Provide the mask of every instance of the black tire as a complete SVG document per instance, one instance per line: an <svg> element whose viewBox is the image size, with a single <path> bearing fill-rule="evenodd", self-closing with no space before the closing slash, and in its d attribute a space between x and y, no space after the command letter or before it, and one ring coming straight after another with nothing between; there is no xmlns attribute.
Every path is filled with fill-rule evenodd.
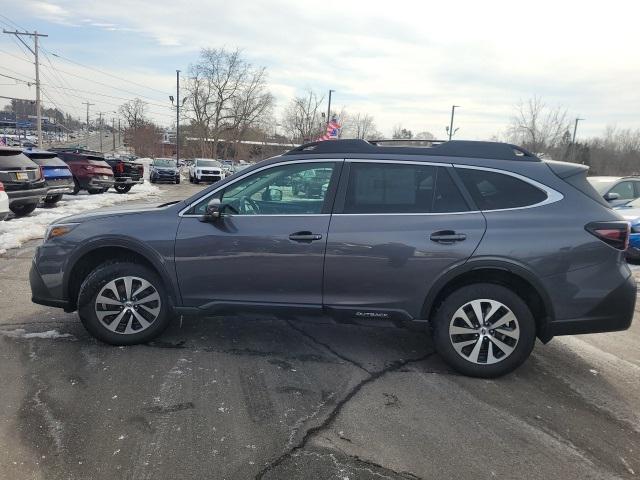
<svg viewBox="0 0 640 480"><path fill-rule="evenodd" d="M77 195L80 191L81 190L80 185L78 181L75 177L73 177L74 183L73 195Z"/></svg>
<svg viewBox="0 0 640 480"><path fill-rule="evenodd" d="M160 278L156 272L146 266L130 262L113 261L100 265L86 277L80 288L78 299L78 314L84 326L93 336L106 343L113 345L130 345L148 342L162 333L171 321L170 309L165 288ZM103 287L113 280L127 276L132 276L141 278L149 282L157 291L161 300L159 313L157 317L148 328L136 333L125 334L111 331L98 318L96 311L96 299Z"/></svg>
<svg viewBox="0 0 640 480"><path fill-rule="evenodd" d="M199 184L200 182L200 180L196 177L194 177L194 182L195 184Z"/></svg>
<svg viewBox="0 0 640 480"><path fill-rule="evenodd" d="M103 189L89 189L88 192L90 195L101 194L107 191Z"/></svg>
<svg viewBox="0 0 640 480"><path fill-rule="evenodd" d="M61 200L63 195L61 194L56 194L58 195L53 195L49 197L45 197L44 202L47 205L52 206L54 205Z"/></svg>
<svg viewBox="0 0 640 480"><path fill-rule="evenodd" d="M114 188L115 189L117 193L122 194L128 193L131 190L132 186L133 185L115 185Z"/></svg>
<svg viewBox="0 0 640 480"><path fill-rule="evenodd" d="M175 184L180 184L180 180L181 182L180 178L178 178L175 180Z"/></svg>
<svg viewBox="0 0 640 480"><path fill-rule="evenodd" d="M526 303L513 291L501 285L484 283L479 283L462 287L450 294L439 306L432 322L432 331L436 350L440 355L452 368L465 375L484 378L495 378L506 374L516 369L529 357L535 343L536 335L536 325L533 316ZM487 299L500 302L512 312L516 319L519 330L519 337L512 352L503 359L495 363L474 363L457 352L453 345L454 340L450 337L449 326L456 312L467 303L478 299ZM490 338L486 338L484 342L490 342ZM466 336L461 338L465 340L470 336Z"/></svg>
<svg viewBox="0 0 640 480"><path fill-rule="evenodd" d="M37 203L32 203L28 204L11 204L9 208L14 213L15 217L22 217L28 215L34 211L37 207Z"/></svg>
<svg viewBox="0 0 640 480"><path fill-rule="evenodd" d="M155 184L156 182L156 180L152 178L150 178L150 183Z"/></svg>

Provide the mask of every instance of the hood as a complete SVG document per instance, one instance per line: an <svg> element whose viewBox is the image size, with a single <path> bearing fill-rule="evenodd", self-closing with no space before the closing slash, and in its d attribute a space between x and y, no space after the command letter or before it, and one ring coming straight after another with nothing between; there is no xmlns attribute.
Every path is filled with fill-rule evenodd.
<svg viewBox="0 0 640 480"><path fill-rule="evenodd" d="M112 216L117 216L139 214L147 212L151 212L158 211L158 209L167 208L174 204L168 204L159 202L142 205L126 207L121 206L106 208L101 208L97 210L86 212L57 219L54 223L58 224L69 223L82 223L90 220Z"/></svg>
<svg viewBox="0 0 640 480"><path fill-rule="evenodd" d="M619 214L626 220L632 222L636 221L640 222L640 208L631 208L627 207L627 208L621 207L623 208L616 208L615 211Z"/></svg>
<svg viewBox="0 0 640 480"><path fill-rule="evenodd" d="M176 167L164 167L151 165L151 168L161 171L172 171L174 172L178 170Z"/></svg>

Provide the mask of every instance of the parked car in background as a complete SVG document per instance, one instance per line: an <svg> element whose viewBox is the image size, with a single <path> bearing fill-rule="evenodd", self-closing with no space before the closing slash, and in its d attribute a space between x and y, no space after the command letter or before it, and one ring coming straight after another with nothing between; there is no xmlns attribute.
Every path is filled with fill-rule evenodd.
<svg viewBox="0 0 640 480"><path fill-rule="evenodd" d="M614 208L629 222L630 226L629 245L625 253L628 261L635 262L640 261L640 197L628 203Z"/></svg>
<svg viewBox="0 0 640 480"><path fill-rule="evenodd" d="M39 166L32 161L24 154L20 148L4 147L0 147L0 179L9 198L9 209L18 217L27 215L34 211L38 204L47 194L47 190L42 172Z"/></svg>
<svg viewBox="0 0 640 480"><path fill-rule="evenodd" d="M207 182L218 182L226 177L222 164L218 161L213 159L195 158L193 164L190 166L189 171L190 182L194 183Z"/></svg>
<svg viewBox="0 0 640 480"><path fill-rule="evenodd" d="M388 146L362 140L338 140L302 145L282 155L261 162L198 193L184 201L124 211L101 211L67 217L49 226L43 243L36 251L30 275L33 302L77 312L87 330L106 343L125 345L146 342L159 335L175 316L249 311L329 314L342 321L429 322L436 349L448 364L465 375L495 377L514 370L528 358L538 337L545 344L555 336L625 330L631 325L636 297L636 282L623 256L628 240L628 223L599 196L586 180L587 166L543 160L518 146L492 142L450 141L427 148ZM291 179L309 171L324 179L330 170L329 185L318 198L301 198L290 194Z"/></svg>
<svg viewBox="0 0 640 480"><path fill-rule="evenodd" d="M302 195L308 198L323 196L328 186L332 173L331 169L315 169L305 171L292 177L291 182L292 192L294 196Z"/></svg>
<svg viewBox="0 0 640 480"><path fill-rule="evenodd" d="M74 186L73 175L67 164L58 157L56 152L32 149L25 149L24 154L41 167L44 177L46 186L48 190L43 202L49 205L54 205L62 199L63 194L72 194L74 190Z"/></svg>
<svg viewBox="0 0 640 480"><path fill-rule="evenodd" d="M73 175L74 183L74 189L73 194L77 194L81 190L86 190L91 194L104 193L115 184L114 176L112 168L105 160L103 154L88 150L77 148L52 148L58 155L69 167Z"/></svg>
<svg viewBox="0 0 640 480"><path fill-rule="evenodd" d="M640 177L633 176L625 177L603 176L592 176L587 178L596 191L613 207L625 204L640 197Z"/></svg>
<svg viewBox="0 0 640 480"><path fill-rule="evenodd" d="M151 163L149 169L149 178L151 183L164 182L168 182L178 184L180 183L180 170L176 165L176 160L169 158L156 158Z"/></svg>
<svg viewBox="0 0 640 480"><path fill-rule="evenodd" d="M9 198L4 188L4 184L0 181L0 221L4 220L8 216L10 212L9 205Z"/></svg>
<svg viewBox="0 0 640 480"><path fill-rule="evenodd" d="M105 161L109 164L112 169L115 181L114 188L119 194L128 193L134 185L143 183L144 166L141 165L126 157L105 157Z"/></svg>

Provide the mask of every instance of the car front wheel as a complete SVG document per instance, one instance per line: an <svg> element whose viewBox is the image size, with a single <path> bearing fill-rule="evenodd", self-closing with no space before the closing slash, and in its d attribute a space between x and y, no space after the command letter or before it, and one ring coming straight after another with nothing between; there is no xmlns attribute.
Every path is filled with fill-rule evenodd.
<svg viewBox="0 0 640 480"><path fill-rule="evenodd" d="M433 323L433 333L436 350L452 368L464 374L475 377L492 378L509 373L522 364L529 356L534 346L536 335L535 321L526 303L513 291L500 285L480 283L462 287L450 294L438 308Z"/></svg>
<svg viewBox="0 0 640 480"><path fill-rule="evenodd" d="M139 264L128 262L111 262L98 267L85 279L80 289L78 300L78 310L81 321L89 332L103 342L115 345L129 345L147 342L162 333L169 323L170 317L166 292L159 276L152 269Z"/></svg>

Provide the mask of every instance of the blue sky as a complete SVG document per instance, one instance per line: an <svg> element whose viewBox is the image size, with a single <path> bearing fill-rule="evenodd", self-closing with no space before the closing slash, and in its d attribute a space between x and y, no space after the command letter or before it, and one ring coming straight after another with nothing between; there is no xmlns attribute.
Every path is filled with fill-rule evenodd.
<svg viewBox="0 0 640 480"><path fill-rule="evenodd" d="M636 23L640 15L638 2L620 1L608 9L598 4L540 0L535 3L497 0L444 2L408 1L384 2L357 0L328 4L299 0L243 1L237 2L193 0L189 2L66 0L53 2L0 0L0 12L22 27L49 34L42 42L46 50L149 87L132 85L67 62L51 58L61 79L45 65L47 98L80 117L85 99L97 104L93 109L111 115L121 101L96 94L130 98L137 92L153 103L151 114L160 123L168 124L172 117L167 96L175 90L175 68L186 71L202 47L241 47L249 61L268 68L270 88L276 97L278 114L291 97L310 88L320 93L335 88L334 105L349 112L372 113L380 130L387 135L397 123L416 132L427 130L443 137L452 103L462 106L456 115L461 138L484 139L504 130L517 102L538 94L548 105L566 107L571 117L585 117L578 136L600 135L606 125L640 129L640 61L637 53L640 37ZM10 36L0 37L0 73L33 79L33 67ZM32 98L34 89L1 80L0 95ZM0 17L4 28L11 24L7 18ZM67 86L66 94L55 85Z"/></svg>

